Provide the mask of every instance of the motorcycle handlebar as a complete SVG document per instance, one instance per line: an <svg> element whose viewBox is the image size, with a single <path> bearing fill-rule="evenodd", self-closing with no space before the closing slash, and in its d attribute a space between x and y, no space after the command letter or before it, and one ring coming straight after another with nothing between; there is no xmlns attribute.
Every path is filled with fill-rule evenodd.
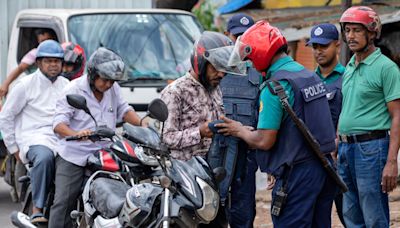
<svg viewBox="0 0 400 228"><path fill-rule="evenodd" d="M69 136L65 137L66 141L73 141L82 139L84 137L89 137L87 136Z"/></svg>
<svg viewBox="0 0 400 228"><path fill-rule="evenodd" d="M93 141L98 141L104 138L109 138L111 139L115 134L115 132L113 130L106 127L100 127L90 134L86 136L68 136L66 137L66 141L70 141L79 140L85 138L87 138Z"/></svg>

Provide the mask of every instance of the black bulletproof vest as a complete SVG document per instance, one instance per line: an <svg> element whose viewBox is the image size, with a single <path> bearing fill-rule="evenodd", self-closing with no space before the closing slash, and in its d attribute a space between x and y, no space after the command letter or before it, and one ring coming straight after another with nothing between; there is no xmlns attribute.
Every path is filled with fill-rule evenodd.
<svg viewBox="0 0 400 228"><path fill-rule="evenodd" d="M283 70L279 71L272 75L271 80L285 80L289 82L294 92L294 103L292 108L298 117L302 119L312 134L320 144L321 151L324 153L332 152L335 148L335 132L332 121L328 101L326 95L328 91L323 83L316 74L305 69L298 72L291 72ZM278 132L277 140L272 148L267 151L257 151L257 157L261 170L279 177L282 173L283 168L285 164L289 166L313 158L314 156L303 136L289 116L285 115Z"/></svg>

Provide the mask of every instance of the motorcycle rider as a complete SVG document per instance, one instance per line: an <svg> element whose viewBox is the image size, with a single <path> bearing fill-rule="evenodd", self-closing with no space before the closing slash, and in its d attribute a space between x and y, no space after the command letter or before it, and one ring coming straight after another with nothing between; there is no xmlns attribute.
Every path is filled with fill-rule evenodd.
<svg viewBox="0 0 400 228"><path fill-rule="evenodd" d="M83 75L84 69L85 69L86 57L84 51L84 50L80 45L70 42L65 42L61 45L64 51L64 60L62 76L70 80L73 80Z"/></svg>
<svg viewBox="0 0 400 228"><path fill-rule="evenodd" d="M163 139L170 149L172 157L182 160L188 160L195 156L206 156L211 144L212 131L208 128L208 124L213 120L217 120L219 115L223 114L222 94L219 85L220 82L227 72L242 73L246 66L229 68L227 64L230 54L233 49L233 42L227 37L219 33L205 31L195 43L191 57L192 69L184 76L176 80L165 88L161 93L161 98L166 104L168 108L169 114L164 126ZM224 215L219 213L218 217L215 222L220 224L210 224L211 227L220 226L227 226ZM218 212L224 212L221 208Z"/></svg>
<svg viewBox="0 0 400 228"><path fill-rule="evenodd" d="M68 84L68 80L59 76L61 73L64 54L60 44L53 40L48 40L41 43L38 47L36 57L36 63L39 68L32 74L20 80L11 91L0 114L0 125L6 145L10 153L13 154L25 163L29 163L33 166L30 172L33 206L31 220L32 223L43 222L48 222L41 211L45 205L50 186L54 177L54 159L56 152L57 138L52 129L52 120L55 113L56 101L62 95L61 90Z"/></svg>
<svg viewBox="0 0 400 228"><path fill-rule="evenodd" d="M66 94L79 94L86 98L87 104L92 114L97 121L99 126L105 125L111 129L115 129L117 121L121 120L136 125L140 125L140 118L129 104L122 99L119 84L114 82L125 79L125 65L121 57L114 52L104 47L99 47L91 56L87 65L87 74L77 79L72 81L70 85L64 89L62 97L57 101L56 112L53 122L53 127L54 131L61 138L57 150L59 154L56 159L55 197L53 206L51 207L49 227L72 227L72 220L70 217L70 213L74 208L76 200L80 192L84 177L84 168L88 158L91 154L108 145L111 142L92 142L88 140L74 141L66 141L65 136L88 136L96 127L94 122L88 114L81 110L77 110L68 104L66 98Z"/></svg>

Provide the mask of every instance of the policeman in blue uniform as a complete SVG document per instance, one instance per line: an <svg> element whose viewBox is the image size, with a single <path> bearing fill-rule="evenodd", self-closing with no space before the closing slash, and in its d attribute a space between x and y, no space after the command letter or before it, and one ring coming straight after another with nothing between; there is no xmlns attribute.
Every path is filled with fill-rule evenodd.
<svg viewBox="0 0 400 228"><path fill-rule="evenodd" d="M338 121L342 106L342 95L341 91L342 85L342 76L346 68L338 62L338 55L340 47L339 34L335 25L327 23L315 25L311 30L310 39L307 43L307 45L312 47L313 54L315 61L319 64L315 70L316 73L325 84L328 90L327 98L328 98L330 108L332 117L332 121L336 131L337 127ZM342 211L342 194L339 192L335 199L336 209L341 222L345 227ZM334 156L336 158L336 151Z"/></svg>
<svg viewBox="0 0 400 228"><path fill-rule="evenodd" d="M257 159L261 171L271 174L277 179L272 194L272 205L271 213L274 227L331 227L331 209L337 188L334 181L323 168L320 162L313 153L298 128L284 110L279 98L274 93L272 81L278 82L287 94L289 103L296 114L302 120L319 143L321 151L332 161L329 153L335 149L335 133L326 96L328 92L324 84L315 73L309 71L287 55L287 41L276 27L271 26L267 21L259 21L245 32L236 42L235 50L231 58L231 64L235 64L235 60L251 60L255 68L264 75L265 82L260 86L261 92L260 97L259 118L257 126L257 130L253 131L239 122L223 117L224 123L215 124L221 133L242 138L250 147L262 149L266 151L257 151Z"/></svg>
<svg viewBox="0 0 400 228"><path fill-rule="evenodd" d="M235 172L231 183L230 194L230 205L228 205L227 216L229 221L230 227L234 228L241 227L253 227L253 224L256 212L255 192L256 192L255 174L258 168L255 150L249 149L247 144L241 140L236 147L237 153ZM257 124L258 110L259 80L261 75L253 68L248 66L248 77L230 74L225 75L220 84L221 88L226 117L238 121L245 125L251 126L255 128ZM235 42L238 37L254 24L254 19L244 13L239 13L234 15L228 20L227 27L225 34Z"/></svg>

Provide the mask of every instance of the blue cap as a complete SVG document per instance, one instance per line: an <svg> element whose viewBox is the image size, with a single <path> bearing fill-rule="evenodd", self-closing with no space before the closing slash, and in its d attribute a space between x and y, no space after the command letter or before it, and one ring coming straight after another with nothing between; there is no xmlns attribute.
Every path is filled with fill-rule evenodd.
<svg viewBox="0 0 400 228"><path fill-rule="evenodd" d="M227 27L227 31L232 34L235 35L244 33L245 31L253 25L254 25L254 21L252 17L243 13L239 13L234 15L228 20Z"/></svg>
<svg viewBox="0 0 400 228"><path fill-rule="evenodd" d="M326 45L339 38L339 34L337 29L335 25L327 23L323 23L325 24L320 24L313 27L311 31L310 39L307 43L307 45L312 45L313 43L318 44Z"/></svg>

